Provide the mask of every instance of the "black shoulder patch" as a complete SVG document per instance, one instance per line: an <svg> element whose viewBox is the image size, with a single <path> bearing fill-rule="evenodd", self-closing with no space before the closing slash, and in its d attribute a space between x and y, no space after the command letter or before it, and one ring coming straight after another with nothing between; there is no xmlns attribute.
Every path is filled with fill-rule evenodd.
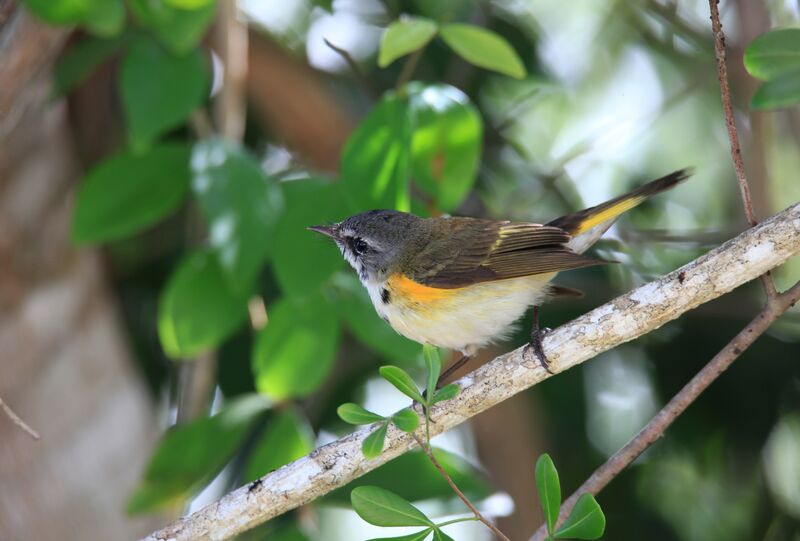
<svg viewBox="0 0 800 541"><path fill-rule="evenodd" d="M391 296L389 290L385 288L382 288L380 293L382 302L385 304L389 304Z"/></svg>

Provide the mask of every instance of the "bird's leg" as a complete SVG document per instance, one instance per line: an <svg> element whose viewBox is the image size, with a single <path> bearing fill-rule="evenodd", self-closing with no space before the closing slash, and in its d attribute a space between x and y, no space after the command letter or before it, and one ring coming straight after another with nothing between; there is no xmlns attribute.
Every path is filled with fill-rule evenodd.
<svg viewBox="0 0 800 541"><path fill-rule="evenodd" d="M542 331L539 325L539 306L533 306L533 321L531 330L529 343L525 346L524 353L525 355L529 351L533 351L538 358L543 368L550 374L554 374L550 368L548 360L544 352L542 344L542 339L547 330Z"/></svg>
<svg viewBox="0 0 800 541"><path fill-rule="evenodd" d="M457 370L464 365L473 358L469 355L462 355L462 357L454 363L441 373L437 381L436 390L442 387L445 380Z"/></svg>

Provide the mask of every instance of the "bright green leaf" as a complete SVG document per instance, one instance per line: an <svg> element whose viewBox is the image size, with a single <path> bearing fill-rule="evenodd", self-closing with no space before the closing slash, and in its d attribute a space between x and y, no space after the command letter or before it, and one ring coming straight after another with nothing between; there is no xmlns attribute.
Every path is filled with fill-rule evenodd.
<svg viewBox="0 0 800 541"><path fill-rule="evenodd" d="M306 455L314 449L314 434L307 420L295 411L287 409L275 413L266 429L257 441L246 462L242 482L248 482L261 477L274 470Z"/></svg>
<svg viewBox="0 0 800 541"><path fill-rule="evenodd" d="M133 44L123 62L120 79L122 100L133 145L139 147L145 146L159 136L185 122L189 115L207 99L209 88L206 60L198 49L181 57L171 54L150 39L142 38Z"/></svg>
<svg viewBox="0 0 800 541"><path fill-rule="evenodd" d="M434 529L433 541L454 541L453 538L446 534L441 530L441 529L438 528Z"/></svg>
<svg viewBox="0 0 800 541"><path fill-rule="evenodd" d="M337 414L342 420L350 424L359 425L368 424L384 420L385 418L382 416L365 409L357 404L351 403L346 403L341 405L337 409Z"/></svg>
<svg viewBox="0 0 800 541"><path fill-rule="evenodd" d="M751 110L764 110L784 108L792 106L800 102L800 69L784 73L762 84L756 92L751 101L750 106Z"/></svg>
<svg viewBox="0 0 800 541"><path fill-rule="evenodd" d="M435 392L441 370L441 360L438 349L434 346L423 344L423 354L426 367L427 376L426 399L430 400Z"/></svg>
<svg viewBox="0 0 800 541"><path fill-rule="evenodd" d="M332 368L340 334L337 312L320 293L304 299L282 299L268 308L269 322L257 335L253 349L252 364L256 387L262 393L277 401L310 395L323 383Z"/></svg>
<svg viewBox="0 0 800 541"><path fill-rule="evenodd" d="M747 70L752 76L762 80L770 80L787 72L800 69L800 27L774 30L761 35L748 45L744 54L744 63Z"/></svg>
<svg viewBox="0 0 800 541"><path fill-rule="evenodd" d="M129 39L129 34L122 34L112 38L94 38L90 37L82 40L77 44L69 49L66 53L58 62L55 67L54 82L54 95L58 96L69 93L73 88L82 82L99 66L119 50Z"/></svg>
<svg viewBox="0 0 800 541"><path fill-rule="evenodd" d="M399 334L377 315L367 292L353 272L348 271L334 275L334 283L339 294L337 298L337 304L349 327L356 338L384 357L399 364L410 365L417 360L419 352L419 345ZM342 258L337 249L335 255L337 260L341 262Z"/></svg>
<svg viewBox="0 0 800 541"><path fill-rule="evenodd" d="M89 11L92 0L22 0L22 2L28 10L41 19L53 25L67 25L80 23Z"/></svg>
<svg viewBox="0 0 800 541"><path fill-rule="evenodd" d="M402 536L397 537L385 538L375 538L367 541L424 541L433 530L432 528L427 528L418 532Z"/></svg>
<svg viewBox="0 0 800 541"><path fill-rule="evenodd" d="M366 437L362 443L362 452L366 459L374 458L380 455L382 451L388 427L388 421L381 424L370 434Z"/></svg>
<svg viewBox="0 0 800 541"><path fill-rule="evenodd" d="M396 366L389 365L380 367L379 372L382 377L405 395L420 403L425 403L424 399L421 395L414 381L409 374L402 369Z"/></svg>
<svg viewBox="0 0 800 541"><path fill-rule="evenodd" d="M272 246L277 222L283 208L283 197L279 185L265 174L257 160L239 145L219 138L214 138L196 143L191 160L193 176L192 188L207 223L210 242L232 289L248 288L258 274Z"/></svg>
<svg viewBox="0 0 800 541"><path fill-rule="evenodd" d="M582 539L591 540L600 538L603 534L605 529L605 517L599 505L595 499L591 494L583 493L579 498L575 506L567 519L561 528L552 535L556 538Z"/></svg>
<svg viewBox="0 0 800 541"><path fill-rule="evenodd" d="M425 46L436 34L437 26L435 22L428 19L417 17L403 17L392 23L384 32L381 40L378 63L379 67L386 67L398 58L413 52Z"/></svg>
<svg viewBox="0 0 800 541"><path fill-rule="evenodd" d="M399 429L405 432L414 432L419 425L419 417L416 412L409 408L401 410L392 416L391 420Z"/></svg>
<svg viewBox="0 0 800 541"><path fill-rule="evenodd" d="M116 35L122 30L125 24L126 13L124 4L122 0L89 0L90 8L82 19L82 25L95 35L108 37Z"/></svg>
<svg viewBox="0 0 800 541"><path fill-rule="evenodd" d="M88 172L78 191L72 226L72 237L75 242L81 244L100 242L123 238L152 225L172 212L183 202L189 185L189 149L182 145L164 143L138 155L125 152L111 156Z"/></svg>
<svg viewBox="0 0 800 541"><path fill-rule="evenodd" d="M434 395L433 404L451 399L458 395L460 388L457 383L452 383L447 385L436 391Z"/></svg>
<svg viewBox="0 0 800 541"><path fill-rule="evenodd" d="M360 486L351 491L351 504L358 515L367 522L373 525L387 527L416 526L434 526L433 522L418 509L399 496L387 490L374 486Z"/></svg>
<svg viewBox="0 0 800 541"><path fill-rule="evenodd" d="M268 405L260 396L249 395L230 402L216 415L199 419L171 428L162 439L151 458L143 479L129 499L128 508L129 513L139 513L156 509L187 498L204 486L218 473L240 445L256 417L267 409Z"/></svg>
<svg viewBox="0 0 800 541"><path fill-rule="evenodd" d="M158 313L158 332L164 351L172 358L189 359L202 352L217 346L243 323L247 316L247 292L237 293L228 287L221 269L213 255L206 251L200 251L185 259L173 273L162 293Z"/></svg>
<svg viewBox="0 0 800 541"><path fill-rule="evenodd" d="M411 145L411 160L412 176L419 186L434 198L436 206L446 212L453 212L468 195L476 180L482 147L483 127L480 115L464 93L449 85L424 85L414 82L408 89L414 121L414 126Z"/></svg>
<svg viewBox="0 0 800 541"><path fill-rule="evenodd" d="M446 43L460 56L476 66L491 70L520 79L526 75L525 67L517 54L508 42L503 37L492 31L472 25L459 23L451 23L441 27L440 34Z"/></svg>
<svg viewBox="0 0 800 541"><path fill-rule="evenodd" d="M341 184L326 180L309 178L286 181L281 183L285 198L285 210L280 218L276 228L272 261L275 274L278 282L285 293L294 296L304 296L319 289L331 276L334 272L346 265L334 242L318 233L305 229L309 226L329 224L346 218L347 210L341 192Z"/></svg>
<svg viewBox="0 0 800 541"><path fill-rule="evenodd" d="M348 140L342 153L341 170L341 180L345 195L354 211L389 208L405 211L410 210L410 198L408 186L409 162L409 151L411 124L407 103L391 92L385 96L362 121Z"/></svg>
<svg viewBox="0 0 800 541"><path fill-rule="evenodd" d="M209 4L213 4L214 0L164 0L166 4L170 5L176 8L190 10L202 8L208 6Z"/></svg>
<svg viewBox="0 0 800 541"><path fill-rule="evenodd" d="M545 453L540 456L536 463L535 470L535 479L540 501L546 520L548 532L552 533L558 518L561 504L561 494L559 478L557 471L550 456Z"/></svg>
<svg viewBox="0 0 800 541"><path fill-rule="evenodd" d="M180 9L172 4L177 0L128 0L128 4L132 12L139 22L154 33L158 40L173 52L179 54L184 54L193 50L199 43L213 20L216 11L214 0L207 2L196 9Z"/></svg>

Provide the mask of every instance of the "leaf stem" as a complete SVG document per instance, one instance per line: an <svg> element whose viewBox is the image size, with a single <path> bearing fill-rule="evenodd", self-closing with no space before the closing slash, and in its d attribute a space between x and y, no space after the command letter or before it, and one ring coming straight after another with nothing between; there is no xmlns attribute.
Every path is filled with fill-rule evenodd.
<svg viewBox="0 0 800 541"><path fill-rule="evenodd" d="M457 519L453 519L436 525L439 528L457 523L465 522L470 521L479 521L478 517L474 516L467 517L462 517Z"/></svg>
<svg viewBox="0 0 800 541"><path fill-rule="evenodd" d="M413 74L425 47L421 47L411 54L405 63L396 84L396 88L400 93L405 85L411 78Z"/></svg>

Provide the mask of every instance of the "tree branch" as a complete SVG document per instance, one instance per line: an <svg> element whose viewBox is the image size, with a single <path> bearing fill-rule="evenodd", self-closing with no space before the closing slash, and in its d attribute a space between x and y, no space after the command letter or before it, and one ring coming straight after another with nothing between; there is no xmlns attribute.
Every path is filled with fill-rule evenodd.
<svg viewBox="0 0 800 541"><path fill-rule="evenodd" d="M562 372L614 347L652 331L694 307L718 297L776 267L800 251L800 202L666 276L642 286L548 333L544 340L544 348L553 372ZM147 537L147 541L217 540L226 539L313 500L351 481L415 447L414 437L390 426L384 451L378 458L367 460L362 456L361 443L370 433L373 427L365 427L226 495L218 501ZM499 357L458 381L462 391L454 399L436 404L431 412L437 421L432 427L433 434L443 432L522 391L550 377L535 358L523 355L523 347Z"/></svg>
<svg viewBox="0 0 800 541"><path fill-rule="evenodd" d="M32 438L36 440L40 439L39 434L34 430L26 423L0 398L0 406L12 422L24 431L29 434Z"/></svg>

